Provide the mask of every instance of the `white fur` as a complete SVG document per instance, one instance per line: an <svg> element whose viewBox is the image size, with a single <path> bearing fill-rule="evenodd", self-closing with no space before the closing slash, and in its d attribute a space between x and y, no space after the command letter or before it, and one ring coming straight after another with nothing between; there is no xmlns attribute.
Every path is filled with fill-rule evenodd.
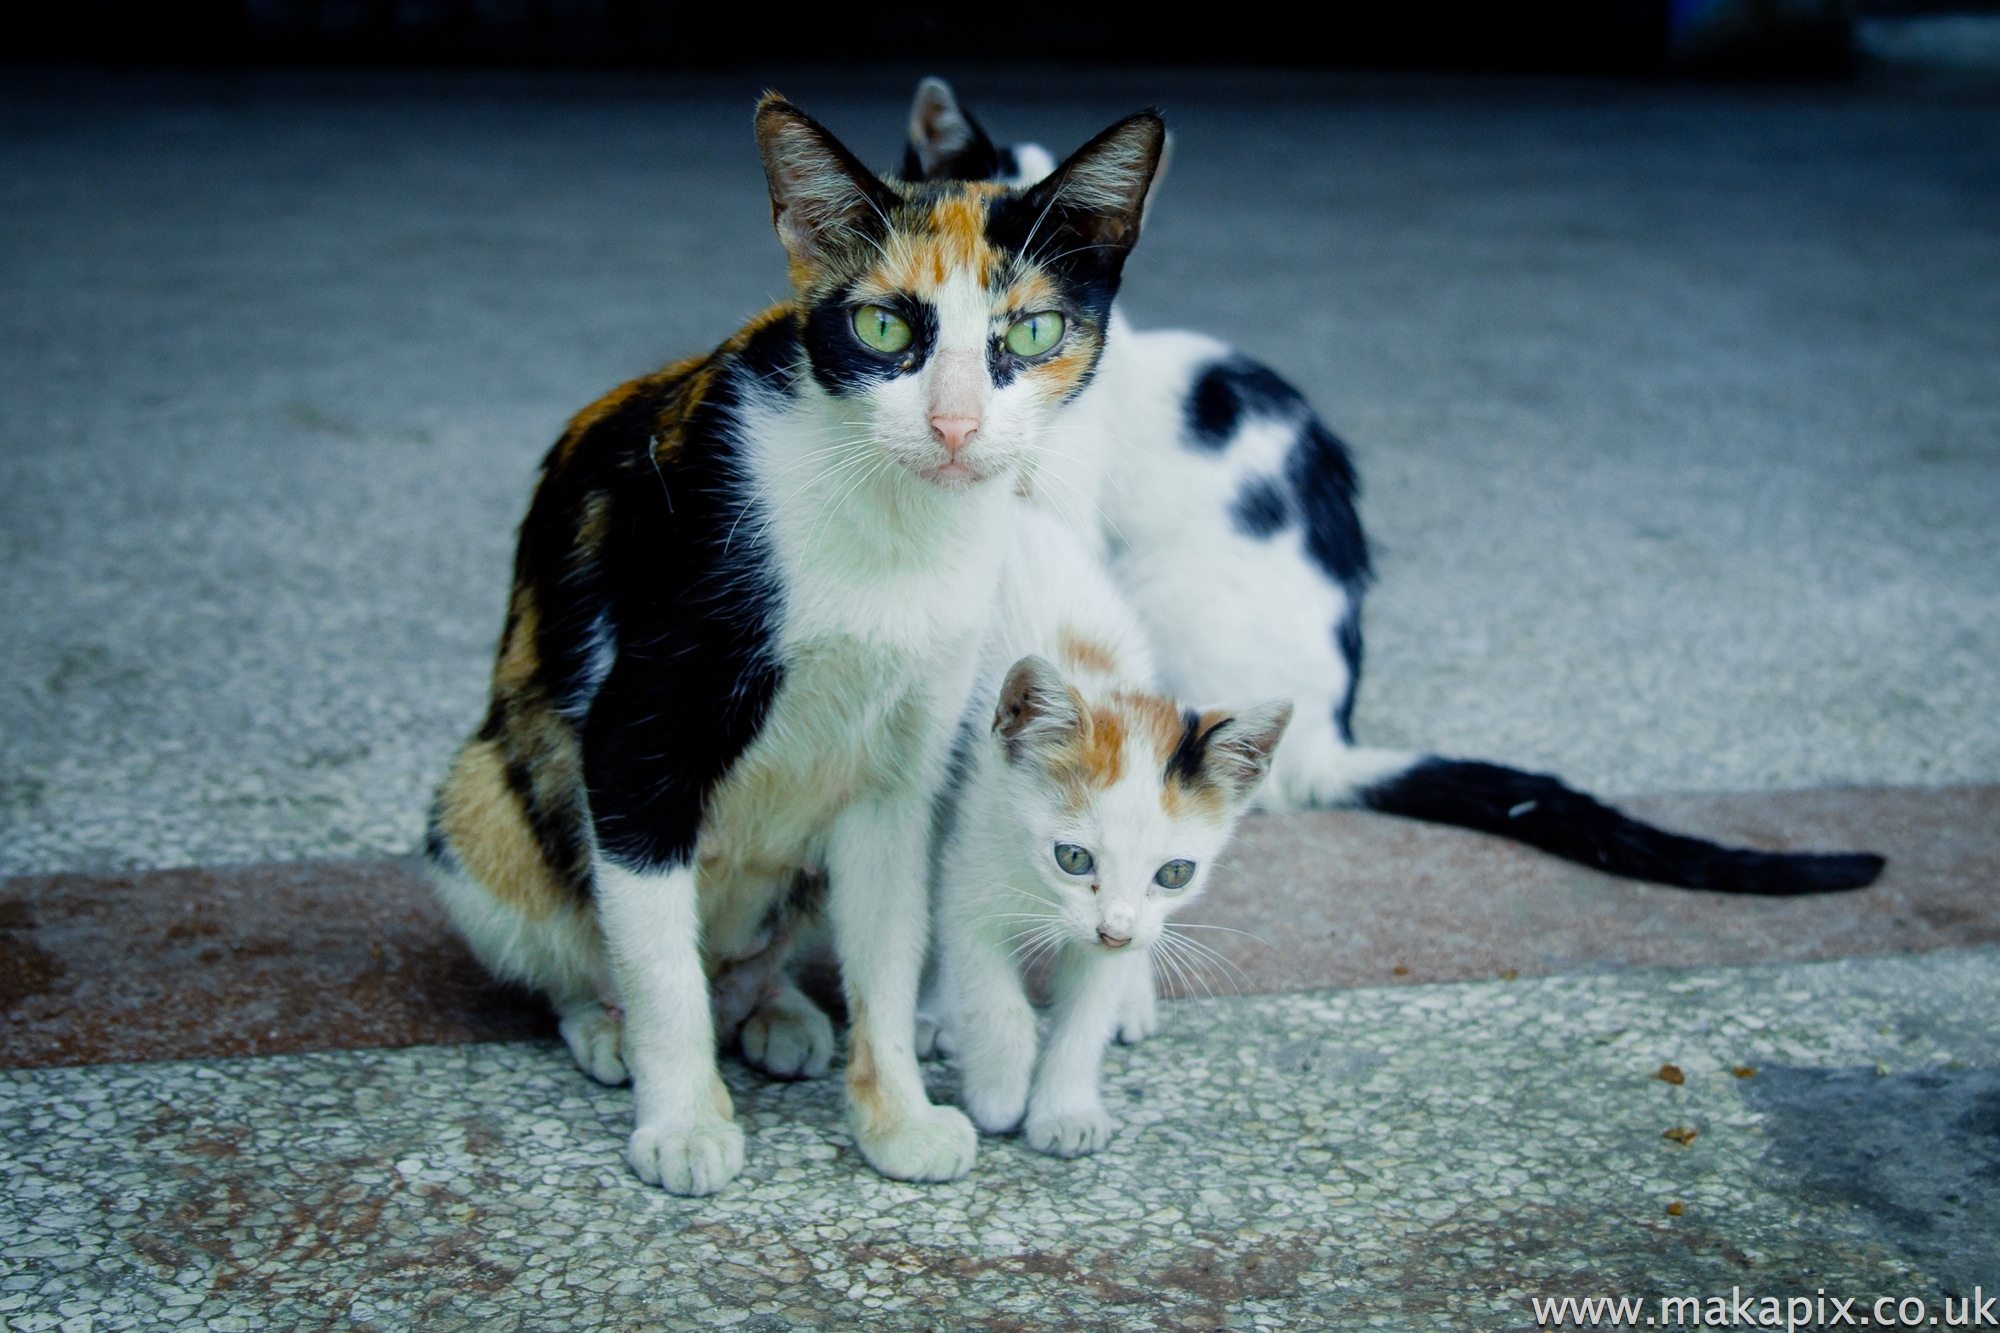
<svg viewBox="0 0 2000 1333"><path fill-rule="evenodd" d="M1289 697L1298 707L1258 804L1270 810L1352 803L1363 788L1409 768L1415 755L1350 746L1337 733L1333 712L1348 688L1348 668L1336 645L1333 628L1348 610L1348 594L1310 559L1296 523L1263 540L1236 530L1227 507L1247 477L1277 473L1292 434L1267 421L1249 418L1227 449L1209 453L1184 444L1183 406L1197 373L1231 351L1213 338L1181 331L1138 332L1114 314L1098 374L1052 429L1034 480L1036 496L1094 543L1155 642L1163 688L1182 698Z"/></svg>
<svg viewBox="0 0 2000 1333"><path fill-rule="evenodd" d="M1162 801L1163 771L1150 736L1132 734L1122 777L1080 811L1069 809L1031 752L1014 757L996 729L976 738L953 829L939 851L938 965L931 1010L962 1066L964 1103L975 1124L993 1133L1022 1126L1032 1147L1067 1157L1097 1150L1115 1128L1098 1092L1104 1047L1121 1029L1136 1041L1155 1025L1150 954L1166 940L1167 918L1202 892L1210 865L1227 840L1241 801L1219 814L1170 815ZM1071 669L1064 674L1087 704L1153 686L1145 633L1087 545L1059 519L1035 510L1017 518L1007 545L1001 604L988 662L1009 663L1023 657L1058 658L1072 635L1108 651L1116 664L1110 671ZM1053 955L1055 1003L1047 1044L1036 1054L1036 1022L1021 979L1022 956ZM1167 891L1153 881L1161 865L1180 858L1195 862L1195 876L1184 889ZM1087 875L1067 874L1053 858L1059 842L1087 848L1095 863ZM979 697L977 718L992 716L994 670ZM1099 932L1130 940L1123 947L1107 948Z"/></svg>

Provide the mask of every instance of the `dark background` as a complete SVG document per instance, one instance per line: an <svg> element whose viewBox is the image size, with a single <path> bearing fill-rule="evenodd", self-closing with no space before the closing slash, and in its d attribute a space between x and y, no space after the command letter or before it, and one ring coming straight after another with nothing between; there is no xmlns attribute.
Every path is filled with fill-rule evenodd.
<svg viewBox="0 0 2000 1333"><path fill-rule="evenodd" d="M0 57L22 60L206 63L492 64L728 68L751 62L948 60L1564 71L1650 75L1663 72L1819 76L1843 73L1852 63L1852 29L1856 14L1993 7L1935 0L1551 0L1522 4L1464 0L1240 6L1218 23L1215 10L1124 0L1049 5L826 3L691 4L670 0L72 0L61 4L15 7L0 25Z"/></svg>

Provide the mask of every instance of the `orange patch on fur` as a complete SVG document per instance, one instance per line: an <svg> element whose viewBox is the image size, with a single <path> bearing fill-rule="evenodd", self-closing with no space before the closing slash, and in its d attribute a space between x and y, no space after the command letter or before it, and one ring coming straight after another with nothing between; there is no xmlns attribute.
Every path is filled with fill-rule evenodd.
<svg viewBox="0 0 2000 1333"><path fill-rule="evenodd" d="M506 763L499 742L474 739L461 748L438 795L438 824L453 852L475 880L502 903L532 920L547 920L558 911L576 905L574 896L547 864L516 794L506 778Z"/></svg>
<svg viewBox="0 0 2000 1333"><path fill-rule="evenodd" d="M510 694L529 688L539 670L538 633L539 616L537 604L529 587L517 584L510 598L508 618L496 658L491 687L495 695Z"/></svg>
<svg viewBox="0 0 2000 1333"><path fill-rule="evenodd" d="M1098 642L1085 638L1065 627L1058 636L1058 659L1061 664L1075 669L1107 674L1115 672L1117 665L1115 656L1109 648Z"/></svg>
<svg viewBox="0 0 2000 1333"><path fill-rule="evenodd" d="M983 285L992 251L986 239L987 201L983 194L968 193L946 196L933 204L930 219L931 227L946 263L953 268L977 268L981 273Z"/></svg>
<svg viewBox="0 0 2000 1333"><path fill-rule="evenodd" d="M1087 808L1094 792L1107 790L1126 774L1126 745L1133 728L1118 700L1095 706L1085 706L1078 697L1078 727L1045 761L1046 771L1062 793L1066 805L1074 812Z"/></svg>
<svg viewBox="0 0 2000 1333"><path fill-rule="evenodd" d="M860 1131L871 1136L893 1132L897 1121L896 1109L884 1093L879 1062L873 1049L872 1034L866 1009L858 1000L851 1000L846 1073L846 1085L850 1103L857 1115Z"/></svg>

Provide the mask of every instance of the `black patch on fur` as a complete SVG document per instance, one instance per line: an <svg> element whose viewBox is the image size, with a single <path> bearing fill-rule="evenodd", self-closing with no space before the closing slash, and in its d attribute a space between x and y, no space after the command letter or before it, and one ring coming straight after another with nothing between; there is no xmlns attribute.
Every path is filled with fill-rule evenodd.
<svg viewBox="0 0 2000 1333"><path fill-rule="evenodd" d="M425 857L433 863L447 870L459 869L460 863L441 827L442 810L439 800L433 799L428 809L422 850Z"/></svg>
<svg viewBox="0 0 2000 1333"><path fill-rule="evenodd" d="M1285 470L1305 531L1307 550L1326 573L1346 587L1351 601L1357 601L1372 572L1366 540L1355 506L1358 485L1352 463L1342 442L1317 419L1308 415L1286 460Z"/></svg>
<svg viewBox="0 0 2000 1333"><path fill-rule="evenodd" d="M943 158L926 174L914 144L906 145L898 177L907 182L977 181L1010 177L1018 168L1011 151L998 148L975 118L961 107L958 111L972 132L971 140L958 151Z"/></svg>
<svg viewBox="0 0 2000 1333"><path fill-rule="evenodd" d="M1883 857L1870 853L1770 853L1728 847L1662 830L1633 819L1550 776L1524 772L1492 764L1431 757L1362 794L1362 804L1379 811L1496 834L1613 875L1678 887L1746 894L1784 896L1855 889L1873 883L1885 864Z"/></svg>
<svg viewBox="0 0 2000 1333"><path fill-rule="evenodd" d="M1208 739L1216 728L1202 729L1200 716L1191 709L1183 709L1184 730L1174 751L1166 763L1163 776L1166 782L1180 781L1184 786L1195 787L1205 783L1205 763Z"/></svg>
<svg viewBox="0 0 2000 1333"><path fill-rule="evenodd" d="M1333 718L1338 734L1345 743L1353 744L1351 720L1362 669L1363 655L1360 590L1349 588L1347 608L1334 628L1336 645L1347 668L1347 681L1342 696L1336 704Z"/></svg>
<svg viewBox="0 0 2000 1333"><path fill-rule="evenodd" d="M1247 480L1232 502L1230 512L1234 524L1238 531L1253 539L1269 539L1285 526L1290 516L1290 510L1283 490L1271 478L1258 477Z"/></svg>
<svg viewBox="0 0 2000 1333"><path fill-rule="evenodd" d="M1053 211L1044 215L1023 196L997 196L989 206L986 231L989 242L1005 252L1036 262L1063 282L1068 303L1064 311L1067 319L1085 318L1100 330L1108 323L1111 304L1116 295L1129 248L1092 244L1063 224Z"/></svg>
<svg viewBox="0 0 2000 1333"><path fill-rule="evenodd" d="M1344 443L1316 417L1302 395L1270 368L1240 355L1210 364L1196 379L1183 405L1185 437L1190 446L1211 452L1227 450L1248 418L1291 424L1298 432L1284 462L1284 479L1291 495L1287 509L1302 521L1309 553L1327 574L1347 588L1354 600L1371 574L1366 540L1355 506L1359 483ZM1253 536L1265 536L1243 515L1249 487L1234 512L1240 529Z"/></svg>
<svg viewBox="0 0 2000 1333"><path fill-rule="evenodd" d="M1198 377L1184 405L1187 440L1193 445L1211 451L1221 451L1231 442L1243 417L1250 414L1280 419L1298 419L1311 415L1302 395L1272 370L1246 357L1238 356L1214 363Z"/></svg>
<svg viewBox="0 0 2000 1333"><path fill-rule="evenodd" d="M805 316L803 338L813 377L829 395L840 396L919 369L927 358L937 336L936 311L928 304L912 299L898 299L883 303L908 322L914 335L910 346L901 353L885 354L863 344L852 325L854 306L846 291L812 305Z"/></svg>
<svg viewBox="0 0 2000 1333"><path fill-rule="evenodd" d="M553 453L521 533L520 571L533 584L542 616L538 644L552 694L579 716L589 806L599 846L616 864L654 871L689 861L711 789L757 734L783 674L771 635L781 596L754 514L737 459L735 415L750 381L783 393L802 350L790 323L760 331L747 354L727 365L680 428L677 446L655 460L655 441L674 382L648 384L588 427L560 459ZM601 493L609 507L601 549L581 567L570 559L586 495ZM589 682L586 664L599 614L607 616L617 655L602 683ZM587 683L596 685L587 699L565 698Z"/></svg>

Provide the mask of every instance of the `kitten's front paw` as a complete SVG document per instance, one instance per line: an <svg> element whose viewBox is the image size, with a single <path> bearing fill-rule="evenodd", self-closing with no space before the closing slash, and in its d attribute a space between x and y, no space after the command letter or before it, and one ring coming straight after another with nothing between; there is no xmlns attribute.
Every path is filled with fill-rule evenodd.
<svg viewBox="0 0 2000 1333"><path fill-rule="evenodd" d="M618 1017L601 1005L589 1005L564 1016L559 1024L559 1031L578 1066L595 1081L614 1086L627 1082L629 1074L622 1058L622 1025Z"/></svg>
<svg viewBox="0 0 2000 1333"><path fill-rule="evenodd" d="M1143 1005L1128 1003L1121 1013L1117 1039L1121 1044L1132 1045L1148 1039L1158 1032L1160 1024L1157 1005L1150 1002Z"/></svg>
<svg viewBox="0 0 2000 1333"><path fill-rule="evenodd" d="M802 993L794 991L768 999L746 1020L739 1039L745 1060L773 1077L789 1079L821 1078L828 1072L836 1046L835 1035L829 1018Z"/></svg>
<svg viewBox="0 0 2000 1333"><path fill-rule="evenodd" d="M1030 1114L1025 1126L1025 1137L1030 1146L1038 1151L1065 1158L1071 1158L1096 1152L1108 1144L1118 1123L1100 1107L1060 1115Z"/></svg>
<svg viewBox="0 0 2000 1333"><path fill-rule="evenodd" d="M856 1138L866 1160L880 1173L891 1178L912 1181L949 1181L968 1173L976 1156L976 1133L970 1120L955 1107L932 1105L905 1120L893 1131L873 1134L857 1129Z"/></svg>
<svg viewBox="0 0 2000 1333"><path fill-rule="evenodd" d="M743 1165L744 1135L734 1121L702 1121L690 1127L640 1126L629 1139L627 1157L632 1168L642 1180L678 1195L709 1195L718 1191L739 1173Z"/></svg>
<svg viewBox="0 0 2000 1333"><path fill-rule="evenodd" d="M1151 975L1148 971L1136 981L1120 1006L1117 1039L1124 1044L1136 1044L1158 1033L1160 1022L1156 989Z"/></svg>

